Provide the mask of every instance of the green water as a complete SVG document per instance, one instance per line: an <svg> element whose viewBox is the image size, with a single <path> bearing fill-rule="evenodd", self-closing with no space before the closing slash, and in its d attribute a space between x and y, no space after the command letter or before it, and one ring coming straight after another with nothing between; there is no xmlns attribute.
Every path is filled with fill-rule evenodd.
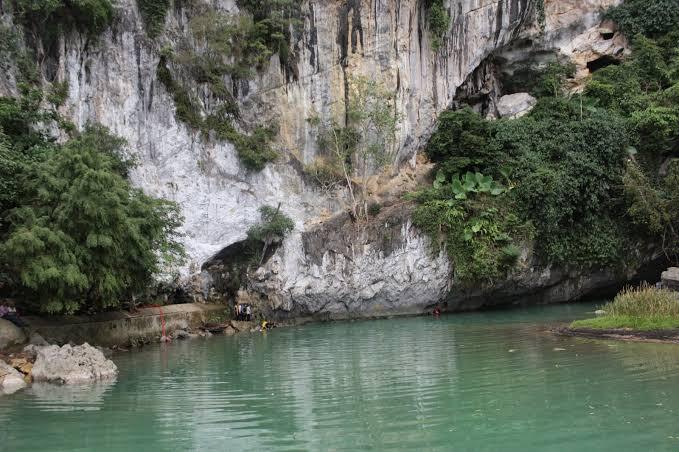
<svg viewBox="0 0 679 452"><path fill-rule="evenodd" d="M540 328L546 323L586 317L593 305L575 305L447 316L440 319L426 318L327 323L234 337L217 337L159 346L114 356L121 372L116 383L78 387L37 386L0 399L0 450L77 450L355 450L359 449L442 450L679 450L679 346L607 342L551 336Z"/></svg>

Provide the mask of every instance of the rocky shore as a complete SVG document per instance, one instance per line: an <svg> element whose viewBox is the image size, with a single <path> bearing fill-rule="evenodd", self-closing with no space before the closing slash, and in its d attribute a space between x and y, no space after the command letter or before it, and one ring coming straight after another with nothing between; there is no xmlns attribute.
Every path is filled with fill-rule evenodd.
<svg viewBox="0 0 679 452"><path fill-rule="evenodd" d="M19 351L6 354L0 354L0 394L10 394L25 387L33 382L43 382L59 384L79 384L114 379L118 373L116 365L105 355L104 350L85 344L75 346L68 344L63 346L53 345L28 345Z"/></svg>

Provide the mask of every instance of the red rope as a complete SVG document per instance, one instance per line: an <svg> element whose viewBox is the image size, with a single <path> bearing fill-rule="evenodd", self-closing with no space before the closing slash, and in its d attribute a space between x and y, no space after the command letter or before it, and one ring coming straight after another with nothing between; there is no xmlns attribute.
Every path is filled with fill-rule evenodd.
<svg viewBox="0 0 679 452"><path fill-rule="evenodd" d="M158 304L148 304L141 307L156 307L160 310L159 311L161 322L161 328L162 334L161 338L164 337L168 340L170 339L166 336L166 325L162 308L162 306Z"/></svg>
<svg viewBox="0 0 679 452"><path fill-rule="evenodd" d="M165 325L165 321L163 311L161 306L158 306L159 311L160 313L161 323L162 333L162 337L166 337L167 338L166 334Z"/></svg>

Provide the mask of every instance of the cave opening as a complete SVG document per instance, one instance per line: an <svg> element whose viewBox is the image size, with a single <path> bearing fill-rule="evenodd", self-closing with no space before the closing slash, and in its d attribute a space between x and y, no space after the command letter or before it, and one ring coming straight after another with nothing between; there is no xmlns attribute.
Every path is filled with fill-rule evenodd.
<svg viewBox="0 0 679 452"><path fill-rule="evenodd" d="M619 65L620 61L616 58L609 55L605 55L587 63L587 67L590 73L593 73L599 70L612 65Z"/></svg>

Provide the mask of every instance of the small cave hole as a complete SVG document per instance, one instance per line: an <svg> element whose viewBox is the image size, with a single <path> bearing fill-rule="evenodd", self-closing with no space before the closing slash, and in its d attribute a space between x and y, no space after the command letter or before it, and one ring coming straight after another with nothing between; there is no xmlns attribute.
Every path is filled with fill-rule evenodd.
<svg viewBox="0 0 679 452"><path fill-rule="evenodd" d="M619 65L620 61L614 57L609 55L605 55L601 57L587 63L587 67L590 73L593 73L608 66L613 65Z"/></svg>
<svg viewBox="0 0 679 452"><path fill-rule="evenodd" d="M611 31L607 31L605 32L601 32L600 34L603 40L610 40L614 38L615 34L615 33Z"/></svg>

